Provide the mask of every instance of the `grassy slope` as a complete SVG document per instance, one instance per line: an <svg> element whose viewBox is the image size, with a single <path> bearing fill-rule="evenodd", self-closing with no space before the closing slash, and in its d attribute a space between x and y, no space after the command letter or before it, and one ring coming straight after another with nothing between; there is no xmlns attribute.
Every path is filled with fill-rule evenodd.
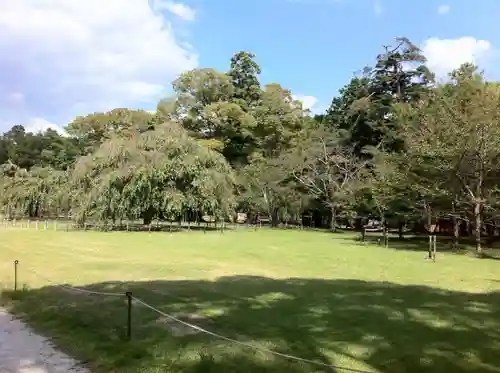
<svg viewBox="0 0 500 373"><path fill-rule="evenodd" d="M50 336L64 349L83 360L97 372L288 372L315 372L328 370L259 353L202 335L171 336L161 317L138 306L134 307L132 343L124 341L126 311L124 299L69 293L28 272L29 266L58 284L66 283L107 291L131 292L168 313L186 312L203 314L210 317L199 322L209 329L234 338L310 359L375 372L393 373L420 372L500 372L500 261L482 260L451 254L439 254L437 263L425 261L423 252L385 249L381 247L356 245L348 236L314 232L260 230L219 233L118 233L36 231L27 229L1 229L0 234L0 281L11 287L13 259L20 260L20 282L30 288L10 304L14 312L23 315L36 328Z"/></svg>

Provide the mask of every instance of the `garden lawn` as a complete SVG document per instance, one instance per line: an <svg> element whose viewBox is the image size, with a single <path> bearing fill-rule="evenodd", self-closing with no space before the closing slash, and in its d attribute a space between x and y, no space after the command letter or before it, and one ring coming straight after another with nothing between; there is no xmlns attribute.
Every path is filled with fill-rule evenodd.
<svg viewBox="0 0 500 373"><path fill-rule="evenodd" d="M66 284L98 291L123 293L127 291L165 313L172 314L224 336L260 347L319 362L370 372L396 373L419 372L435 373L500 372L500 261L439 252L436 263L424 259L425 251L386 248L354 242L351 235L304 231L258 229L217 232L133 232L72 232L11 228L0 228L0 280L4 289L2 303L40 332L50 337L63 350L80 359L94 372L265 373L332 372L332 368L294 361L239 345L199 332L193 333L136 302L132 306L132 341L127 341L127 308L125 296L90 295L67 290L57 285ZM18 282L23 291L13 292L13 260L19 260Z"/></svg>

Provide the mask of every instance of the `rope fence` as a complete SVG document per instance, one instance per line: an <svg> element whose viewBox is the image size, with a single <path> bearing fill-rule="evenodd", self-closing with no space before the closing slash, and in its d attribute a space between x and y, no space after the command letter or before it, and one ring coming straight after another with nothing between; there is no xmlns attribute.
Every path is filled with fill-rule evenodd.
<svg viewBox="0 0 500 373"><path fill-rule="evenodd" d="M132 315L132 310L133 304L140 305L147 309L156 313L161 316L204 334L249 349L260 352L269 354L289 360L308 364L325 368L329 368L335 371L342 371L356 373L373 373L373 372L336 365L300 357L283 353L249 343L241 341L219 334L196 325L182 320L170 314L164 312L149 304L140 298L133 296L132 292L128 291L124 293L95 291L63 284L58 284L42 275L30 268L26 268L30 273L51 284L65 290L85 294L110 297L122 297L127 299L127 340L131 342L132 336L132 328L133 324ZM20 261L14 260L14 293L19 291L19 273Z"/></svg>

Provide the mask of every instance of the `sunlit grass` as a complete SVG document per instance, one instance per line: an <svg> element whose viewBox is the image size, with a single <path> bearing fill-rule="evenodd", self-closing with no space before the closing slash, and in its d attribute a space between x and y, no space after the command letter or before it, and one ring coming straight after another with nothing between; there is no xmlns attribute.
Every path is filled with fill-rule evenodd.
<svg viewBox="0 0 500 373"><path fill-rule="evenodd" d="M500 319L500 261L476 259L468 256L439 252L436 264L424 259L424 251L396 249L356 243L351 235L262 229L204 233L200 232L167 233L83 232L5 228L0 230L0 280L7 289L13 286L13 260L19 260L19 284L29 289L16 295L7 293L3 300L36 328L53 338L62 348L83 360L97 372L314 372L328 369L288 361L199 334L174 337L171 325L152 311L133 305L133 342L125 341L126 310L124 298L110 298L66 292L34 274L31 268L56 284L70 284L103 291L130 292L167 313L197 314L203 327L233 338L313 360L376 372L500 372Z"/></svg>

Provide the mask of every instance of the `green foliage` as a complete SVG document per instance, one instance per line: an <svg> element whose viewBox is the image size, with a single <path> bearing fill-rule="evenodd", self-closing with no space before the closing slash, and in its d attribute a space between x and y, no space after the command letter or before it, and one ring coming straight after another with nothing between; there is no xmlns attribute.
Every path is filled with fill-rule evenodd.
<svg viewBox="0 0 500 373"><path fill-rule="evenodd" d="M164 123L153 130L147 131L128 138L115 137L105 142L91 155L83 157L76 163L72 181L77 191L77 220L82 222L91 217L99 220L136 219L141 218L148 224L155 218L174 218L182 216L186 211L211 214L221 218L226 218L232 214L234 206L232 170L222 156L189 137L186 131L175 123Z"/></svg>
<svg viewBox="0 0 500 373"><path fill-rule="evenodd" d="M102 142L116 135L125 135L130 132L147 130L154 126L154 115L142 110L131 110L124 108L119 108L106 112L100 112L78 117L73 120L66 128L66 132L72 137L78 140L81 145L88 152L95 150Z"/></svg>
<svg viewBox="0 0 500 373"><path fill-rule="evenodd" d="M456 201L470 206L474 218L478 252L482 251L480 239L484 213L494 208L487 202L497 200L497 186L500 181L499 162L500 156L500 90L495 86L484 82L480 74L476 74L472 66L466 65L451 74L453 81L435 89L416 107L406 105L401 108L401 119L405 119L409 123L406 133L406 140L408 144L407 159L411 170L425 181L419 185L436 185L448 194L449 205Z"/></svg>
<svg viewBox="0 0 500 373"><path fill-rule="evenodd" d="M255 55L251 53L241 51L232 56L230 69L228 74L231 78L234 89L233 101L243 108L244 110L248 110L256 105L260 98L261 90L258 76L261 72L261 68L254 59Z"/></svg>
<svg viewBox="0 0 500 373"><path fill-rule="evenodd" d="M400 122L394 119L393 105L400 102L410 103L417 102L421 96L429 90L433 77L424 64L426 60L419 49L406 38L396 38L396 46L384 46L384 52L377 56L376 63L373 68L366 68L362 76L353 78L350 83L341 90L339 96L334 98L325 118L326 123L337 126L344 131L347 143L354 146L358 154L363 154L366 147L375 147L381 145L382 149L389 151L401 151L404 147Z"/></svg>
<svg viewBox="0 0 500 373"><path fill-rule="evenodd" d="M176 96L175 101L172 107L175 113L175 117L180 119L184 127L195 135L203 137L213 137L213 130L203 117L202 119L202 114L206 106L219 102L228 102L233 95L234 89L230 77L213 69L195 69L182 74L179 78L174 81L173 86Z"/></svg>
<svg viewBox="0 0 500 373"><path fill-rule="evenodd" d="M308 133L301 143L297 144L293 150L286 155L293 167L293 177L308 193L327 207L330 212L331 229L335 230L338 211L344 209L351 204L363 182L366 170L367 162L356 155L354 147L343 144L339 132L323 126L320 126Z"/></svg>
<svg viewBox="0 0 500 373"><path fill-rule="evenodd" d="M201 115L211 130L211 138L217 139L223 143L221 151L224 156L234 164L245 164L248 158L254 150L256 146L254 136L256 124L255 118L250 114L244 111L238 104L230 102L218 102L206 106Z"/></svg>
<svg viewBox="0 0 500 373"><path fill-rule="evenodd" d="M255 214L261 214L268 217L272 225L275 226L281 221L298 220L299 215L307 204L308 196L300 190L299 185L292 179L292 164L285 158L254 158L251 163L240 171L239 180L242 191L240 195L240 206Z"/></svg>
<svg viewBox="0 0 500 373"><path fill-rule="evenodd" d="M406 38L397 38L394 46L385 46L372 67L352 79L334 98L326 113L311 116L293 96L291 91L276 83L261 86L259 79L261 69L252 53L242 51L233 55L227 73L206 67L182 73L173 83L173 95L160 101L154 113L123 108L77 117L66 128L63 136L52 130L34 134L17 124L0 137L1 207L6 214L32 216L68 214L81 222L91 219L103 222L125 219L143 219L145 223L158 219L207 214L223 218L232 215L233 210L268 216L273 224L297 218L306 211L324 222L330 221L332 230L338 217L376 217L389 221L428 221L452 214L468 221L473 218L476 230L485 222L500 226L498 216L500 189L500 132L498 125L500 114L500 90L497 82L486 82L473 65L465 64L451 74L447 84L433 84L433 75L425 66L425 55Z"/></svg>
<svg viewBox="0 0 500 373"><path fill-rule="evenodd" d="M36 134L25 131L24 126L16 125L0 137L0 164L11 162L22 168L29 169L34 166L51 167L62 170L69 168L81 153L81 149L77 140L73 138L63 137L55 131L51 129Z"/></svg>
<svg viewBox="0 0 500 373"><path fill-rule="evenodd" d="M3 167L4 173L0 180L0 186L2 190L0 197L0 203L2 207L4 215L12 217L32 217L57 216L60 214L67 214L69 209L66 187L67 183L67 173L63 171L58 171L51 168L42 168L36 167L28 171L19 168L11 164Z"/></svg>
<svg viewBox="0 0 500 373"><path fill-rule="evenodd" d="M290 91L281 87L279 84L269 84L265 88L261 95L261 99L258 106L256 106L252 113L256 120L255 137L259 149L258 152L265 157L274 157L278 155L283 151L289 148L293 140L303 128L305 116L301 103L293 99Z"/></svg>

